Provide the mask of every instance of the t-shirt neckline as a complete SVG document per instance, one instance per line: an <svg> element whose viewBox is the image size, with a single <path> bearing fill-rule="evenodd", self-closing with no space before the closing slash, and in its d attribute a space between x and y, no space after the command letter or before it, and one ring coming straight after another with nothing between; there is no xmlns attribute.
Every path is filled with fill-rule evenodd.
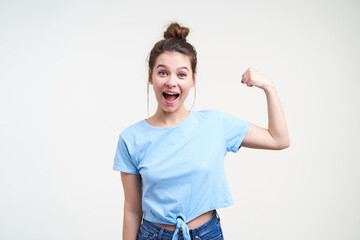
<svg viewBox="0 0 360 240"><path fill-rule="evenodd" d="M192 115L193 115L193 111L190 111L189 115L181 122L180 123L170 127L156 127L149 124L144 118L143 122L147 127L158 130L168 130L172 129L177 128L183 125L187 122L188 122Z"/></svg>

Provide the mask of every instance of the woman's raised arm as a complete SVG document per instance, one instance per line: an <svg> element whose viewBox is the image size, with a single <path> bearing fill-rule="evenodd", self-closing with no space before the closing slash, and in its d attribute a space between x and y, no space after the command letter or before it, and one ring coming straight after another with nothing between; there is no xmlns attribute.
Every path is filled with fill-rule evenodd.
<svg viewBox="0 0 360 240"><path fill-rule="evenodd" d="M268 129L260 127L254 124L251 124L247 133L241 145L244 147L264 149L280 150L289 147L290 143L287 126L284 113L281 104L275 87L272 81L262 74L253 68L248 68L242 76L242 83L246 84L249 87L255 86L263 89L266 95L268 112Z"/></svg>

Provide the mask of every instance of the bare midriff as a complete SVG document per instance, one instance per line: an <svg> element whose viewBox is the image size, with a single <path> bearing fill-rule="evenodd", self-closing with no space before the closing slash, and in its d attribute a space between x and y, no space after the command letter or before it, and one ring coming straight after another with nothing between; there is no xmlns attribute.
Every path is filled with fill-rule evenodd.
<svg viewBox="0 0 360 240"><path fill-rule="evenodd" d="M197 217L186 224L187 225L189 229L193 229L198 227L202 225L211 219L211 218L213 214L213 210L211 210ZM155 224L164 228L170 230L174 231L176 228L176 223L175 225L171 225L165 224L155 223Z"/></svg>

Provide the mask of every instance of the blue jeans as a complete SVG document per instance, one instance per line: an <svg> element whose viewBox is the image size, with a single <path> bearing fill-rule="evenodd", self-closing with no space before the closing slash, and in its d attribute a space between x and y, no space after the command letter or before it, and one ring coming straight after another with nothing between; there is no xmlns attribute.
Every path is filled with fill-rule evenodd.
<svg viewBox="0 0 360 240"><path fill-rule="evenodd" d="M191 229L190 232L191 239L198 240L223 240L223 234L220 223L220 218L214 209L212 218L207 222L200 226L194 229ZM175 231L169 230L161 227L144 219L141 225L137 236L137 240L171 240L173 235ZM184 240L181 233L179 240Z"/></svg>

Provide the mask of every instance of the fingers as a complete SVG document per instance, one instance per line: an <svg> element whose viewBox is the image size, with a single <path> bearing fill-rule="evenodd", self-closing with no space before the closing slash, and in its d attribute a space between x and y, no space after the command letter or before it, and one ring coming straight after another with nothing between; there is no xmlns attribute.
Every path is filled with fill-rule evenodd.
<svg viewBox="0 0 360 240"><path fill-rule="evenodd" d="M245 84L249 87L252 87L253 85L253 81L251 77L251 74L252 70L253 69L249 68L243 73L241 82L244 84Z"/></svg>
<svg viewBox="0 0 360 240"><path fill-rule="evenodd" d="M272 88L274 87L274 83L268 78L264 75L253 68L250 67L243 73L241 82L249 87L255 86L261 89Z"/></svg>

